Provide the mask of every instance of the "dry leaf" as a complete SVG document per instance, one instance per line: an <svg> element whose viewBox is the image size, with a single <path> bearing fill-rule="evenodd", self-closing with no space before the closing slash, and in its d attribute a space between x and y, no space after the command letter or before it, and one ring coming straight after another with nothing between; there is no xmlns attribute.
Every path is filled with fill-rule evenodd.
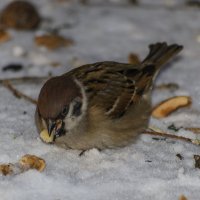
<svg viewBox="0 0 200 200"><path fill-rule="evenodd" d="M11 38L10 34L6 31L2 29L0 29L0 43L2 43L10 40Z"/></svg>
<svg viewBox="0 0 200 200"><path fill-rule="evenodd" d="M128 62L131 64L135 64L136 65L141 63L141 62L138 55L134 53L130 53L128 57Z"/></svg>
<svg viewBox="0 0 200 200"><path fill-rule="evenodd" d="M36 36L35 38L35 42L38 46L42 46L47 48L51 50L56 49L61 47L65 47L70 46L74 44L74 41L71 39L65 38L62 36L55 34L44 34L46 35Z"/></svg>
<svg viewBox="0 0 200 200"><path fill-rule="evenodd" d="M25 30L34 29L38 27L41 20L39 15L36 9L30 2L24 1L16 1L12 2L5 7L1 13L0 19L0 23L2 27L9 28L14 28L20 30Z"/></svg>
<svg viewBox="0 0 200 200"><path fill-rule="evenodd" d="M1 164L0 167L0 174L5 175L3 176L10 175L13 173L13 165L11 164Z"/></svg>
<svg viewBox="0 0 200 200"><path fill-rule="evenodd" d="M24 155L19 161L20 165L25 169L35 169L41 172L42 171L43 171L46 166L45 161L41 158L38 157L34 155L32 155L26 154L28 155Z"/></svg>
<svg viewBox="0 0 200 200"><path fill-rule="evenodd" d="M179 198L179 200L187 200L187 198L183 195L182 194Z"/></svg>
<svg viewBox="0 0 200 200"><path fill-rule="evenodd" d="M42 171L43 171L46 166L45 161L41 158L38 157L34 155L27 155L29 154L25 155L16 163L14 164L8 163L10 164L1 164L0 167L0 174L5 175L3 176L10 175L16 175L24 172L30 169L35 169L41 172Z"/></svg>
<svg viewBox="0 0 200 200"><path fill-rule="evenodd" d="M162 118L166 117L173 112L182 107L186 107L190 105L192 102L191 97L187 96L177 96L168 99L160 103L156 106L155 107L152 112L152 116L156 118Z"/></svg>

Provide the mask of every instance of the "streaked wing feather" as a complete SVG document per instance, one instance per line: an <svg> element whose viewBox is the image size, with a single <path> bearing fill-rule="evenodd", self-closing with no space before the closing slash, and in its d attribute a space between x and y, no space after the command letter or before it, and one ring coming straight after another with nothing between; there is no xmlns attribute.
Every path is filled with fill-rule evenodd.
<svg viewBox="0 0 200 200"><path fill-rule="evenodd" d="M130 81L131 80L128 81L126 77L120 74L115 74L110 81L108 81L103 90L98 91L93 99L92 104L95 105L103 107L105 110L107 115L111 116L114 118L120 117L126 110L130 104L132 99L132 97L135 91L135 87L134 82ZM102 77L106 79L108 78Z"/></svg>
<svg viewBox="0 0 200 200"><path fill-rule="evenodd" d="M126 64L126 65L118 63L112 62L105 62L101 63L97 63L92 65L82 66L82 70L74 71L74 76L82 82L86 89L88 96L90 96L90 102L89 102L92 106L96 106L100 107L104 110L107 115L113 118L117 118L123 115L126 111L128 107L131 103L134 95L135 95L136 91L135 83L134 79L127 76L129 69L136 72L137 76L140 72L140 71L132 65Z"/></svg>
<svg viewBox="0 0 200 200"><path fill-rule="evenodd" d="M136 65L130 64L121 63L113 62L100 62L92 64L85 65L71 71L65 75L73 76L79 80L85 87L89 100L92 105L100 106L109 116L116 118L122 115L127 110L128 106L132 103L136 105L143 95L150 90L152 86L152 82L158 73L161 66L182 50L182 46L176 44L170 45L165 44L167 43L157 43L150 46L150 52L141 64Z"/></svg>

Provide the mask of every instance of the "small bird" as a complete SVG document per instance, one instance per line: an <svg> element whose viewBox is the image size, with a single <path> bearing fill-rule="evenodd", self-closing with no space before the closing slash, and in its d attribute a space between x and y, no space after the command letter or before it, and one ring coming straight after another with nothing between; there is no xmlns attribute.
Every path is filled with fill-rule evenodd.
<svg viewBox="0 0 200 200"><path fill-rule="evenodd" d="M108 61L91 64L87 64L72 70L60 76L53 77L45 83L41 90L38 98L38 102L35 114L36 125L41 138L44 142L51 143L66 149L76 149L84 151L93 148L101 149L122 147L134 142L139 134L147 128L149 119L151 114L151 98L152 84L160 69L164 64L181 51L183 47L177 44L167 45L167 43L157 43L149 46L150 51L146 58L139 64L127 64Z"/></svg>

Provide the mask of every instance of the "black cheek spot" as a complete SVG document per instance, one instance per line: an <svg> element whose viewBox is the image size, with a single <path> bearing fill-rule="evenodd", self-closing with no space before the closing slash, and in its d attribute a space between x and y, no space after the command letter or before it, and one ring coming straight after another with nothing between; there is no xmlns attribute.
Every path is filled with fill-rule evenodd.
<svg viewBox="0 0 200 200"><path fill-rule="evenodd" d="M62 136L66 134L65 125L65 124L63 121L62 124L61 128L57 130L54 136L53 141L57 140L55 139Z"/></svg>
<svg viewBox="0 0 200 200"><path fill-rule="evenodd" d="M69 106L65 106L62 112L62 116L64 117L68 114L69 108Z"/></svg>
<svg viewBox="0 0 200 200"><path fill-rule="evenodd" d="M80 116L82 112L81 113L82 102L76 102L73 108L72 115L77 117Z"/></svg>

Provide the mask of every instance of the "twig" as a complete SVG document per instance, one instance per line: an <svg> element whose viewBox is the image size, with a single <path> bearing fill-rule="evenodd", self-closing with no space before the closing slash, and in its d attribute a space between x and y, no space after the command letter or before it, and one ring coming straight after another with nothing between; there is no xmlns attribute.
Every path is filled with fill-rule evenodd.
<svg viewBox="0 0 200 200"><path fill-rule="evenodd" d="M195 134L200 134L200 128L198 127L187 127L183 129L193 132Z"/></svg>
<svg viewBox="0 0 200 200"><path fill-rule="evenodd" d="M164 82L163 84L157 85L154 86L154 89L161 90L169 89L170 90L174 90L174 91L180 88L180 86L176 83L167 83L165 84Z"/></svg>
<svg viewBox="0 0 200 200"><path fill-rule="evenodd" d="M15 88L13 86L9 80L4 80L2 83L5 87L11 91L15 97L19 98L23 98L28 101L32 103L37 105L37 101L34 99L28 96Z"/></svg>
<svg viewBox="0 0 200 200"><path fill-rule="evenodd" d="M166 137L176 139L181 140L195 144L197 144L199 143L195 140L190 139L182 136L171 135L171 134L159 132L152 130L148 131L150 130L146 130L142 133L145 134L147 134L152 135Z"/></svg>
<svg viewBox="0 0 200 200"><path fill-rule="evenodd" d="M33 76L29 77L24 76L26 77L11 78L4 79L0 79L0 84L4 84L5 81L14 82L14 81L19 82L28 81L32 82L36 82L37 84L37 81L43 81L51 77L46 76L42 77Z"/></svg>

